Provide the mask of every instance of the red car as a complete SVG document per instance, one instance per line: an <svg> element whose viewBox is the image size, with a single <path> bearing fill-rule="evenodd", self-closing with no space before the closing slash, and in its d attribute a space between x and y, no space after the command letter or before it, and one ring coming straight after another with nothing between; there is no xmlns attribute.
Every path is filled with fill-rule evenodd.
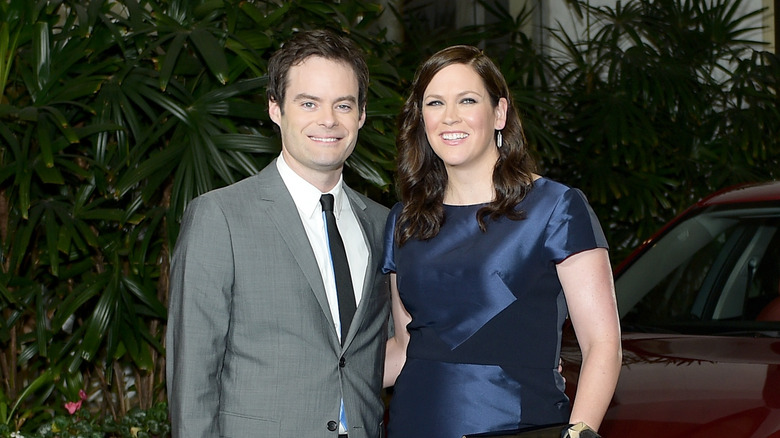
<svg viewBox="0 0 780 438"><path fill-rule="evenodd" d="M709 196L678 216L616 268L615 283L622 328L623 364L616 392L599 432L605 438L780 438L780 181L728 189ZM568 395L574 397L581 358L571 331L565 336L562 352Z"/></svg>

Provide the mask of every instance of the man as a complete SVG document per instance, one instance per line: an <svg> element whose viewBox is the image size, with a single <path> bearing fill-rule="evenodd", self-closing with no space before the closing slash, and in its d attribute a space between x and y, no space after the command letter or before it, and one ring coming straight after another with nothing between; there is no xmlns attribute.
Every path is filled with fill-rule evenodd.
<svg viewBox="0 0 780 438"><path fill-rule="evenodd" d="M380 272L382 236L388 209L349 189L342 181L343 164L355 147L358 131L364 123L368 73L363 56L346 40L326 31L300 32L270 59L268 92L270 118L278 125L282 142L282 154L257 175L194 199L187 209L172 261L167 348L167 381L174 438L224 437L303 438L326 437L377 438L382 430L383 405L380 397L389 305L388 279ZM335 198L334 214L344 243L355 304L354 317L341 317L339 311L342 303L335 279L339 264L331 260L327 224L320 199L326 192Z"/></svg>

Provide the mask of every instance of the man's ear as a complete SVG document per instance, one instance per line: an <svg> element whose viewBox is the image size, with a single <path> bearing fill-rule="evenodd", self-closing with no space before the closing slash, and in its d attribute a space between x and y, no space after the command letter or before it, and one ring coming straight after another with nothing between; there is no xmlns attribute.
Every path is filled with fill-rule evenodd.
<svg viewBox="0 0 780 438"><path fill-rule="evenodd" d="M366 109L365 104L360 112L359 125L358 129L362 128L363 124L364 125L366 118Z"/></svg>
<svg viewBox="0 0 780 438"><path fill-rule="evenodd" d="M268 112L271 119L277 125L281 126L281 122L282 110L280 105L273 99L268 99Z"/></svg>

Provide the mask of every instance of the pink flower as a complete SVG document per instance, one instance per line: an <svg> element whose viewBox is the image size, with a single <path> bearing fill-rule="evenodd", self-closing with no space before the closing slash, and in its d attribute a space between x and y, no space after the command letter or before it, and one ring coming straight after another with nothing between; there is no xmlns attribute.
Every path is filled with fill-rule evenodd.
<svg viewBox="0 0 780 438"><path fill-rule="evenodd" d="M68 402L64 404L65 409L72 415L81 408L82 403L82 399L77 402Z"/></svg>
<svg viewBox="0 0 780 438"><path fill-rule="evenodd" d="M83 389L78 392L80 400L76 402L68 402L64 404L65 409L72 415L76 412L81 409L82 403L88 398L86 393Z"/></svg>

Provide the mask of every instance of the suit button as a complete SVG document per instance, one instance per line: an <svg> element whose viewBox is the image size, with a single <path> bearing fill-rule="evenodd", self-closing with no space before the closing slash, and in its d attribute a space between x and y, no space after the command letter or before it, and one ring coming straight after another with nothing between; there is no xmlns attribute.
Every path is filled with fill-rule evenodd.
<svg viewBox="0 0 780 438"><path fill-rule="evenodd" d="M338 427L338 423L335 421L329 421L327 424L327 429L330 431L336 431Z"/></svg>
<svg viewBox="0 0 780 438"><path fill-rule="evenodd" d="M344 357L341 357L339 363L339 367L344 368L346 364L346 361Z"/></svg>

